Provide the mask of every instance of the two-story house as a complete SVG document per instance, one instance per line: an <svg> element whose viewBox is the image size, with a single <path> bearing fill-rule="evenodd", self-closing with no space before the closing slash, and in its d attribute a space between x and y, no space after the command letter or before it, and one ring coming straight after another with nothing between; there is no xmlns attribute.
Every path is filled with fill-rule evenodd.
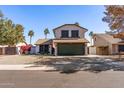
<svg viewBox="0 0 124 93"><path fill-rule="evenodd" d="M58 27L54 29L53 30L55 38L50 41L48 40L44 40L46 42L43 43L42 40L43 42L43 40L43 39L40 40L35 43L37 45L39 45L40 44L40 48L38 49L43 50L49 50L47 52L49 51L50 54L59 55L83 55L87 54L87 46L88 40L85 39L85 32L89 31L85 28L84 28L77 24L65 24L63 25ZM45 49L45 46L47 46L47 48ZM41 42L42 42L42 44L41 43L38 42ZM48 43L49 41L49 45ZM43 48L44 46L44 49Z"/></svg>

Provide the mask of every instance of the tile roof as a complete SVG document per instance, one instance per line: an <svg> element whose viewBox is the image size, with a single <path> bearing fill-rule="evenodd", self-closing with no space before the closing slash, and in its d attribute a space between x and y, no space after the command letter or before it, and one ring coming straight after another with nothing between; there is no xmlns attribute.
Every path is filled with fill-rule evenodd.
<svg viewBox="0 0 124 93"><path fill-rule="evenodd" d="M35 45L39 45L46 44L51 44L52 40L50 39L38 39L35 43Z"/></svg>

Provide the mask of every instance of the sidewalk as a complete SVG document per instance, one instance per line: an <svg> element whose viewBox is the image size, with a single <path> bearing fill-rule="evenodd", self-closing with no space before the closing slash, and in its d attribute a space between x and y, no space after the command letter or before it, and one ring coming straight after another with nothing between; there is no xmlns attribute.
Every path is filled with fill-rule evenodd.
<svg viewBox="0 0 124 93"><path fill-rule="evenodd" d="M0 65L0 70L56 70L56 69L52 67L44 66L41 65L41 66L27 65Z"/></svg>

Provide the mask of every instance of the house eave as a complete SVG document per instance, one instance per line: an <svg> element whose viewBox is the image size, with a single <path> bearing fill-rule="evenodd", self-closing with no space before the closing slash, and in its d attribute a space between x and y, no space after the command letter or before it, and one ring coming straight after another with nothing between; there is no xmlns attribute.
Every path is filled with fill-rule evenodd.
<svg viewBox="0 0 124 93"><path fill-rule="evenodd" d="M89 41L85 39L53 39L53 42L56 43L89 43Z"/></svg>

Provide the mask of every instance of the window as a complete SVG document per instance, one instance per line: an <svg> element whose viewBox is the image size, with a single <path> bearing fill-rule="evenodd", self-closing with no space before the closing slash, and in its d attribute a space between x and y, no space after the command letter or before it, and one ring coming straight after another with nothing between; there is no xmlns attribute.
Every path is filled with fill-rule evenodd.
<svg viewBox="0 0 124 93"><path fill-rule="evenodd" d="M118 45L118 51L120 52L124 52L124 45Z"/></svg>
<svg viewBox="0 0 124 93"><path fill-rule="evenodd" d="M79 31L77 30L72 30L71 33L71 37L76 38L80 37L79 36Z"/></svg>
<svg viewBox="0 0 124 93"><path fill-rule="evenodd" d="M64 38L68 38L69 36L69 31L67 30L62 30L61 33L61 37Z"/></svg>

